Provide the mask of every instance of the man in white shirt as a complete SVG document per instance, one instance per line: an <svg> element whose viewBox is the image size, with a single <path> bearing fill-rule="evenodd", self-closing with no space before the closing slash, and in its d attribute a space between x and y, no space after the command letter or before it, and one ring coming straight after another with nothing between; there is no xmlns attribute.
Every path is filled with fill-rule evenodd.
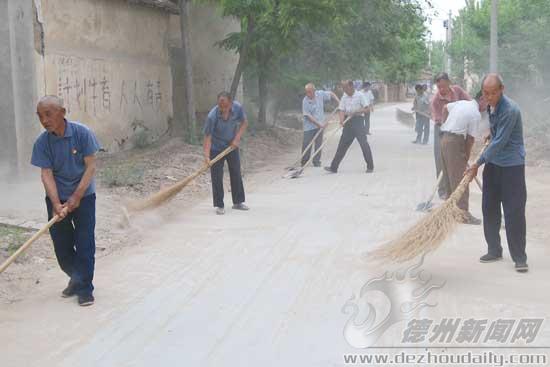
<svg viewBox="0 0 550 367"><path fill-rule="evenodd" d="M364 82L362 87L362 91L361 91L365 96L367 100L369 107L369 111L365 113L365 121L366 133L367 135L371 135L370 130L370 115L373 110L373 107L375 98L373 93L371 90L371 83L369 82Z"/></svg>
<svg viewBox="0 0 550 367"><path fill-rule="evenodd" d="M343 81L343 86L344 94L340 100L339 109L339 113L340 123L343 124L346 118L351 117L345 124L343 130L336 153L330 166L324 168L329 172L336 173L341 162L355 138L359 142L363 155L367 165L367 173L373 172L374 167L372 155L367 139L364 121L364 114L370 111L369 104L363 93L356 91L351 80Z"/></svg>
<svg viewBox="0 0 550 367"><path fill-rule="evenodd" d="M445 121L441 127L441 150L443 178L442 182L448 182L448 186L446 190L450 195L459 185L464 175L475 139L478 134L481 117L479 110L479 106L477 100L459 100L459 101L448 103L443 108L443 117ZM464 223L477 225L482 224L480 220L472 216L469 212L469 192L467 188L464 194L457 204L459 208L465 211Z"/></svg>

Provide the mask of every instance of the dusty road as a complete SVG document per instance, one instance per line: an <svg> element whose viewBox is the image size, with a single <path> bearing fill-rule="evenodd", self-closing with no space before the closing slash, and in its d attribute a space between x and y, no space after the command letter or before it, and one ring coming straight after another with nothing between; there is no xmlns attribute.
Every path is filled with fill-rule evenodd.
<svg viewBox="0 0 550 367"><path fill-rule="evenodd" d="M215 216L208 199L164 224L154 217L141 220L136 229L142 232L142 242L98 261L96 276L96 305L85 309L77 307L75 299L63 299L58 295L66 281L60 272L50 272L39 291L21 302L0 306L0 365L4 367L45 366L324 366L344 366L343 354L386 350L356 348L363 338L352 335L359 329L347 324L352 316L344 306L353 296L359 306L366 298L359 295L362 286L370 279L381 276L388 269L365 262L365 252L393 237L423 215L414 211L417 204L426 199L435 178L431 147L410 144L414 133L394 120L394 106L376 110L372 117L373 136L369 137L375 161L375 173L367 176L357 142L353 144L337 175L331 175L318 168L309 168L299 180L280 179L281 169L264 172L272 177L271 183L248 188L247 202L253 209L247 213L228 210L225 216ZM442 318L487 319L489 324L497 319L544 318L550 316L548 228L549 173L528 171L529 207L528 238L529 274L516 274L506 249L504 262L480 265L477 258L486 251L481 226L461 226L440 250L426 258L422 268L441 288L434 290L426 301L437 306L423 309L419 316L437 321ZM396 323L376 341L376 346L400 346L406 321ZM550 346L550 328L544 323L531 345ZM473 215L481 217L479 189L472 188L471 203ZM323 162L328 164L336 147L336 139L324 151ZM550 349L537 349L539 354L550 353Z"/></svg>

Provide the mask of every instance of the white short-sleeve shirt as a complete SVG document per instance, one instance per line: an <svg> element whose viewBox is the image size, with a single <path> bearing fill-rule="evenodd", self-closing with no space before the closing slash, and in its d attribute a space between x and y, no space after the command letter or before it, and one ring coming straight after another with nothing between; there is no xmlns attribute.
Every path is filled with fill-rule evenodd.
<svg viewBox="0 0 550 367"><path fill-rule="evenodd" d="M447 104L448 116L445 122L441 127L441 131L463 135L465 138L467 134L475 138L478 135L479 127L481 120L478 103L474 100L469 101L465 100L459 100L461 101L452 102Z"/></svg>
<svg viewBox="0 0 550 367"><path fill-rule="evenodd" d="M349 94L344 93L341 99L340 98L339 110L343 111L347 114L350 114L369 106L369 103L363 92L361 92L356 90L352 96L347 95Z"/></svg>

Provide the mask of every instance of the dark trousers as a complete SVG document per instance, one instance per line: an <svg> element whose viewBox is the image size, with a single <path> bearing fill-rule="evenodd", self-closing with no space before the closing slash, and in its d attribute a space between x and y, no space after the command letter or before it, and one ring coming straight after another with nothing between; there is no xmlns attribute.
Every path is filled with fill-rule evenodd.
<svg viewBox="0 0 550 367"><path fill-rule="evenodd" d="M95 259L95 209L96 195L92 194L82 198L79 207L69 214L61 221L54 224L49 231L54 244L55 253L59 264L61 268L70 278L72 283L76 283L76 290L77 294L91 294L94 288L92 283L94 275ZM49 198L46 198L46 202L49 221L53 216L53 207Z"/></svg>
<svg viewBox="0 0 550 367"><path fill-rule="evenodd" d="M365 120L365 126L366 134L370 134L370 111L365 114L364 122Z"/></svg>
<svg viewBox="0 0 550 367"><path fill-rule="evenodd" d="M314 143L303 156L301 163L302 166L306 164L309 160L313 149L313 152L317 151L322 144L323 140L323 131L316 138ZM302 151L303 154L306 148L310 143L319 130L320 129L314 129L312 130L304 131ZM321 156L321 150L313 157L313 162L315 165L319 165L322 163L320 162Z"/></svg>
<svg viewBox="0 0 550 367"><path fill-rule="evenodd" d="M331 164L331 168L333 171L337 171L339 166L347 151L355 139L359 142L365 161L367 164L367 169L373 169L374 167L372 153L367 140L366 132L364 120L362 116L355 116L348 121L344 126L342 134L333 160Z"/></svg>
<svg viewBox="0 0 550 367"><path fill-rule="evenodd" d="M417 133L416 142L418 143L422 142L426 145L429 139L430 129L430 122L429 118L418 113L416 113L416 121L415 130Z"/></svg>
<svg viewBox="0 0 550 367"><path fill-rule="evenodd" d="M492 255L502 255L502 250L500 234L501 222L501 204L504 211L506 234L509 250L513 261L517 263L526 262L527 258L525 250L526 246L526 224L525 209L527 196L525 178L525 166L502 167L488 163L485 166L483 174L483 188L482 203L484 232L486 241L488 245L488 253Z"/></svg>
<svg viewBox="0 0 550 367"><path fill-rule="evenodd" d="M211 167L211 176L213 196L213 203L214 207L224 208L224 189L223 184L224 166L224 162L227 161L230 177L230 181L233 204L239 204L245 202L245 193L241 174L241 170L239 150L235 149ZM210 158L212 159L221 152L217 152L211 151Z"/></svg>

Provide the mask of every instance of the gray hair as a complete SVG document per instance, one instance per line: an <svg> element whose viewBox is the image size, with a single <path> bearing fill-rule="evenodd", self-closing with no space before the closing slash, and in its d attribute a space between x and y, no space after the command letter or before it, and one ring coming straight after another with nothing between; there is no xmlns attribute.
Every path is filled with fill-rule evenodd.
<svg viewBox="0 0 550 367"><path fill-rule="evenodd" d="M305 89L306 91L309 90L313 90L315 89L315 85L313 83L309 83L305 85Z"/></svg>
<svg viewBox="0 0 550 367"><path fill-rule="evenodd" d="M64 108L64 103L63 99L57 96L53 95L47 95L40 98L37 105L52 105L56 106L60 108Z"/></svg>
<svg viewBox="0 0 550 367"><path fill-rule="evenodd" d="M504 82L502 77L500 74L496 73L492 73L485 75L482 80L481 84L482 88L484 84L487 79L496 79L499 84L499 88L500 87L504 86Z"/></svg>

